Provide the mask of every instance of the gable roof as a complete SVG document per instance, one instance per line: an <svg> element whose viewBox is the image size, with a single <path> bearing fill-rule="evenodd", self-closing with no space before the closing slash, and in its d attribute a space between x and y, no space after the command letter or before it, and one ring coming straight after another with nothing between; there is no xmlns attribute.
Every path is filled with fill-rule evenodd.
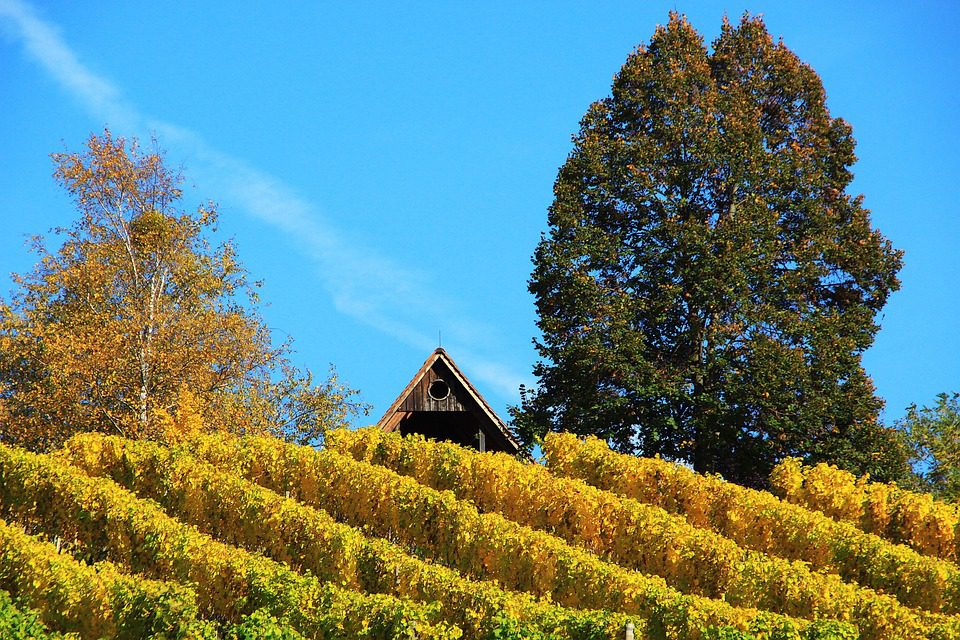
<svg viewBox="0 0 960 640"><path fill-rule="evenodd" d="M387 432L392 432L399 427L401 415L400 409L406 400L428 372L440 361L446 367L465 390L469 397L476 405L492 426L497 430L504 440L518 452L523 450L520 444L510 432L507 426L493 410L480 393L466 377L446 351L439 346L426 360L397 398L378 422L377 426Z"/></svg>

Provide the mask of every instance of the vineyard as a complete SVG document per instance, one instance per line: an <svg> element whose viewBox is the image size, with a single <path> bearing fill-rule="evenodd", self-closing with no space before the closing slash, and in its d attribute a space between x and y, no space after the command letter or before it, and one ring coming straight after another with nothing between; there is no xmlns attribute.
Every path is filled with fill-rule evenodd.
<svg viewBox="0 0 960 640"><path fill-rule="evenodd" d="M960 639L960 577L957 509L924 496L857 479L826 465L809 468L789 459L775 469L770 481L778 495L747 489L664 461L617 454L599 440L554 433L543 442L544 466L452 445L365 429L330 433L323 451L265 438L195 437L171 446L93 434L76 435L58 452L43 455L0 445L0 638L145 638L226 640L336 638L599 640L603 639L810 640Z"/></svg>

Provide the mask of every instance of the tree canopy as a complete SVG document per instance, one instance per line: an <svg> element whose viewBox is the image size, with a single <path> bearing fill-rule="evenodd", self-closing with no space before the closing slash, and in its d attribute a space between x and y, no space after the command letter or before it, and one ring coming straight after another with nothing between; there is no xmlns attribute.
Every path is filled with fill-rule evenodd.
<svg viewBox="0 0 960 640"><path fill-rule="evenodd" d="M181 176L166 166L161 153L106 133L90 137L83 153L53 153L56 180L74 200L80 216L72 226L56 230L64 244L52 252L39 237L33 242L40 259L32 273L13 276L18 287L9 300L0 301L0 441L12 441L38 449L49 449L77 431L103 431L135 438L161 438L180 428L279 434L302 443L316 441L326 428L343 425L350 415L366 409L334 373L316 384L311 373L292 366L290 341L275 346L259 312L256 292L230 241L212 245L209 238L216 230L216 205L207 202L192 213L180 210Z"/></svg>
<svg viewBox="0 0 960 640"><path fill-rule="evenodd" d="M662 455L748 484L762 484L771 465L788 454L832 462L882 479L905 469L903 450L877 420L882 403L860 361L878 328L875 316L897 286L902 254L872 226L861 196L849 195L855 144L849 124L830 115L821 78L781 42L773 41L761 18L745 15L737 25L726 21L711 51L685 17L672 13L668 25L658 27L648 45L635 49L613 81L612 95L590 105L556 180L548 230L536 248L530 286L539 316L537 388L523 390L522 405L514 410L516 429L528 444L552 429L600 435L623 451Z"/></svg>
<svg viewBox="0 0 960 640"><path fill-rule="evenodd" d="M935 406L918 407L915 403L908 407L906 415L897 423L911 452L911 460L917 473L916 488L934 493L946 499L955 500L960 497L960 393L939 393Z"/></svg>

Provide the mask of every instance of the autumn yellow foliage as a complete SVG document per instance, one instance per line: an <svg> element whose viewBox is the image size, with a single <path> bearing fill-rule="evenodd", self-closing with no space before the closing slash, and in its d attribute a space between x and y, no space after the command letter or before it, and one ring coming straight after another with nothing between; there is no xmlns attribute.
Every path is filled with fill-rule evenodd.
<svg viewBox="0 0 960 640"><path fill-rule="evenodd" d="M366 429L352 432L341 431L330 434L327 446L373 464L386 466L435 488L452 490L458 497L474 502L481 510L501 513L520 523L552 533L624 567L662 576L671 585L685 592L720 598L732 603L811 619L828 618L854 621L865 638L918 637L934 627L955 634L960 620L913 610L891 596L844 582L836 574L813 572L805 562L785 560L738 546L734 541L707 529L697 528L681 516L591 486L580 480L558 477L539 465L526 464L503 454L483 454L455 445ZM703 505L708 496L692 501Z"/></svg>
<svg viewBox="0 0 960 640"><path fill-rule="evenodd" d="M817 512L656 459L646 460L614 453L600 440L555 434L543 443L547 466L433 441L372 430L330 432L325 451L266 437L209 435L192 411L167 416L166 444L94 433L75 435L53 454L38 454L0 444L0 586L39 613L50 628L89 637L139 638L163 628L159 637L204 640L243 638L227 629L257 629L270 622L288 640L304 638L535 640L596 640L621 638L629 621L638 640L960 640L960 616L951 616L956 569L949 561L924 556Z"/></svg>
<svg viewBox="0 0 960 640"><path fill-rule="evenodd" d="M495 579L506 587L552 598L562 605L579 608L604 608L643 615L654 628L666 629L667 637L699 637L707 627L727 625L741 629L778 628L789 638L816 632L811 623L749 608L736 608L725 602L679 593L660 578L618 567L546 533L525 527L494 513L480 513L472 503L456 499L451 492L432 489L379 466L360 462L331 451L316 451L263 438L245 438L232 443L206 438L190 444L195 454L221 467L279 492L288 492L304 503L319 506L353 524L416 549L436 561L478 578Z"/></svg>
<svg viewBox="0 0 960 640"><path fill-rule="evenodd" d="M797 458L789 458L773 469L770 479L773 491L788 501L823 513L833 519L851 523L864 531L911 547L924 554L952 561L960 560L960 510L954 504L937 500L930 495L907 491L892 484L871 482L868 477L859 478L848 472L827 464L805 467Z"/></svg>
<svg viewBox="0 0 960 640"><path fill-rule="evenodd" d="M55 178L76 204L78 219L57 233L62 245L49 248L41 237L34 240L38 261L32 271L12 276L17 288L9 298L0 297L0 420L2 441L39 451L51 451L76 432L99 431L133 438L168 439L200 428L199 417L206 431L269 433L308 443L320 439L327 428L344 425L351 414L366 411L333 371L322 381L292 365L290 341L275 344L259 312L256 289L230 241L214 244L217 210L212 202L191 211L180 208L182 176L164 164L163 154L107 132L90 137L83 152L53 154Z"/></svg>
<svg viewBox="0 0 960 640"><path fill-rule="evenodd" d="M960 607L960 569L953 563L924 556L908 548L865 533L850 524L781 500L770 493L745 488L717 477L698 474L686 467L655 458L642 458L612 452L605 442L594 437L581 440L570 434L549 434L543 443L543 451L551 471L557 474L581 479L592 485L681 515L693 526L714 531L734 541L741 546L771 555L807 562L815 569L838 574L845 579L895 596L904 604L929 610L956 612Z"/></svg>
<svg viewBox="0 0 960 640"><path fill-rule="evenodd" d="M235 620L262 607L284 618L307 637L322 638L354 637L359 638L401 637L415 627L420 638L454 639L462 634L459 628L437 621L436 607L407 602L388 595L362 594L300 574L272 560L217 541L170 517L152 502L141 500L108 479L88 477L84 472L50 456L34 454L0 445L0 508L2 517L45 532L80 541L87 554L105 554L109 559L127 569L153 577L194 584L201 613L221 619Z"/></svg>
<svg viewBox="0 0 960 640"><path fill-rule="evenodd" d="M54 545L36 536L29 536L19 527L0 520L0 588L10 592L39 612L42 621L63 631L75 633L84 639L109 638L132 639L162 633L185 639L206 637L211 630L197 618L196 596L192 589L182 585L130 576L109 563L103 562L90 566L79 562L67 554L60 553Z"/></svg>
<svg viewBox="0 0 960 640"><path fill-rule="evenodd" d="M73 437L58 456L93 475L110 477L143 497L156 500L177 518L226 543L260 552L297 570L357 590L374 593L391 593L424 602L440 602L442 618L461 627L469 637L485 637L505 615L550 631L556 639L571 638L571 630L590 627L609 636L616 635L629 620L626 615L603 611L574 611L539 601L527 594L506 591L490 582L465 579L452 569L422 561L386 540L368 537L358 529L336 522L327 512L303 504L200 461L188 453L188 449L174 450L155 444L93 434ZM630 618L637 633L642 633L646 622L638 616ZM136 475L126 472L131 468L137 469Z"/></svg>

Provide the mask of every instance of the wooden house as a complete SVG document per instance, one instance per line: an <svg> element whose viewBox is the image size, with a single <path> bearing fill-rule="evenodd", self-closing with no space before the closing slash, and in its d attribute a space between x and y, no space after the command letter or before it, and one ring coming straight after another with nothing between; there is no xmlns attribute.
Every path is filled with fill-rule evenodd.
<svg viewBox="0 0 960 640"><path fill-rule="evenodd" d="M427 359L377 424L386 432L398 431L402 434L416 433L432 439L446 440L482 451L499 451L516 454L522 449L507 427L443 349L438 347Z"/></svg>

